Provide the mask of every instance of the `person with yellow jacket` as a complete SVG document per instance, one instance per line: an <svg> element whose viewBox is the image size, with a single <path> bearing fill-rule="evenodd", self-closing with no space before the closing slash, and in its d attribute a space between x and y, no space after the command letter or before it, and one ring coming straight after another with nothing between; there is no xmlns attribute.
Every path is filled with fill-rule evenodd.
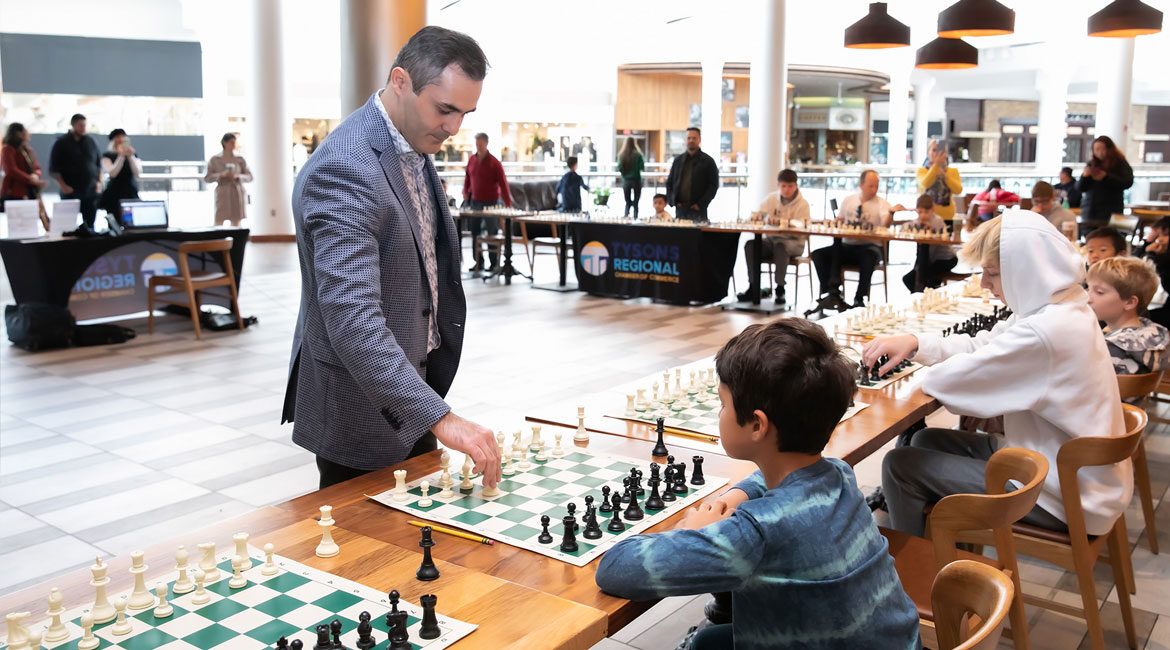
<svg viewBox="0 0 1170 650"><path fill-rule="evenodd" d="M929 146L927 159L917 171L918 193L931 196L935 204L934 212L945 221L952 221L955 211L953 195L962 193L962 185L958 170L949 166L947 150L944 141L934 139Z"/></svg>

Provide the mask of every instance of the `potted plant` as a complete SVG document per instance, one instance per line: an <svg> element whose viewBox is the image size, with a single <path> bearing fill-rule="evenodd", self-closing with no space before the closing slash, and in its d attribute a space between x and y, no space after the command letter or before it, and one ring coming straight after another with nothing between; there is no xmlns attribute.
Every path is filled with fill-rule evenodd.
<svg viewBox="0 0 1170 650"><path fill-rule="evenodd" d="M605 187L598 187L591 190L591 193L594 197L594 203L597 205L607 205L610 194L610 189Z"/></svg>

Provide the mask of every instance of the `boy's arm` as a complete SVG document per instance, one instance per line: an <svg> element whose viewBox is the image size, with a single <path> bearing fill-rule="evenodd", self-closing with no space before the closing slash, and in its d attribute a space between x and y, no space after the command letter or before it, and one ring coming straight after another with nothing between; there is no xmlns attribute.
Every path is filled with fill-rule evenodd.
<svg viewBox="0 0 1170 650"><path fill-rule="evenodd" d="M737 590L750 580L764 553L765 542L763 533L753 517L737 511L726 518L697 530L675 530L663 533L638 535L620 542L603 555L596 573L596 582L603 591L617 596L634 600L646 600L671 596Z"/></svg>
<svg viewBox="0 0 1170 650"><path fill-rule="evenodd" d="M926 371L922 386L924 392L940 400L945 407L960 414L984 418L1032 409L1049 392L1050 354L1045 344L1028 326L1017 326L1000 334L980 349L968 354L957 355Z"/></svg>
<svg viewBox="0 0 1170 650"><path fill-rule="evenodd" d="M965 334L945 336L925 333L914 334L918 342L918 347L913 360L927 365L938 363L958 354L973 352L985 346L1000 333L1005 330L1014 319L1009 320L998 323L989 331L978 332L974 337Z"/></svg>

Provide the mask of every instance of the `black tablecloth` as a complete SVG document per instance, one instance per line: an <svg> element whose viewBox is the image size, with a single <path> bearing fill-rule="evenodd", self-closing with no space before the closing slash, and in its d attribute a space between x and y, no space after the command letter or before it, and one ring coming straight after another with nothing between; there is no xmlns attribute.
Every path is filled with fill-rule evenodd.
<svg viewBox="0 0 1170 650"><path fill-rule="evenodd" d="M718 302L726 297L738 249L739 233L703 232L697 228L628 224L611 224L575 222L571 225L578 288L592 294L621 298L646 297L678 304Z"/></svg>
<svg viewBox="0 0 1170 650"><path fill-rule="evenodd" d="M173 273L178 259L178 245L183 242L231 238L233 242L230 255L238 288L249 231L243 228L130 232L117 237L14 239L0 240L0 250L16 303L40 302L69 307L79 320L132 313L146 309L146 278L155 273ZM219 254L189 257L192 270L220 271Z"/></svg>

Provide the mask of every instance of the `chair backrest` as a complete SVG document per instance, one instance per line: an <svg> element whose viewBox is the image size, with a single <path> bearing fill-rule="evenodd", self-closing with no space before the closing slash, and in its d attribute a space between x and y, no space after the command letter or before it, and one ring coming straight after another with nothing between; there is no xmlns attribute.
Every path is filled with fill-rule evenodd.
<svg viewBox="0 0 1170 650"><path fill-rule="evenodd" d="M204 241L185 242L178 245L180 275L190 280L191 276L188 259L188 255L204 253L220 253L222 270L234 285L235 280L230 251L233 245L233 240L229 238Z"/></svg>
<svg viewBox="0 0 1170 650"><path fill-rule="evenodd" d="M947 565L936 575L931 592L931 598L939 650L982 650L996 648L1015 593L1013 582L1001 571L989 565L971 560L958 560ZM968 629L966 619L972 615L978 617L979 625L968 634L963 633Z"/></svg>
<svg viewBox="0 0 1170 650"><path fill-rule="evenodd" d="M956 559L956 539L961 532L991 530L995 532L997 555L1006 568L1016 571L1014 547L1010 526L1024 517L1035 506L1049 469L1049 461L1041 454L1031 450L1010 447L998 450L988 461L985 471L986 494L956 494L945 497L934 506L927 523L929 534L933 542L936 564L939 569ZM1005 489L1009 479L1021 483L1022 487L1010 492Z"/></svg>
<svg viewBox="0 0 1170 650"><path fill-rule="evenodd" d="M830 206L833 219L836 219L838 210L838 203L837 199L833 198L834 199L830 199Z"/></svg>
<svg viewBox="0 0 1170 650"><path fill-rule="evenodd" d="M1134 398L1145 398L1157 389L1161 381L1163 373L1159 372L1130 375L1117 375L1118 386L1121 399L1126 400Z"/></svg>
<svg viewBox="0 0 1170 650"><path fill-rule="evenodd" d="M1140 223L1140 217L1132 216L1128 216L1121 214L1113 214L1108 224L1108 226L1117 230L1124 234L1128 235L1133 233Z"/></svg>

